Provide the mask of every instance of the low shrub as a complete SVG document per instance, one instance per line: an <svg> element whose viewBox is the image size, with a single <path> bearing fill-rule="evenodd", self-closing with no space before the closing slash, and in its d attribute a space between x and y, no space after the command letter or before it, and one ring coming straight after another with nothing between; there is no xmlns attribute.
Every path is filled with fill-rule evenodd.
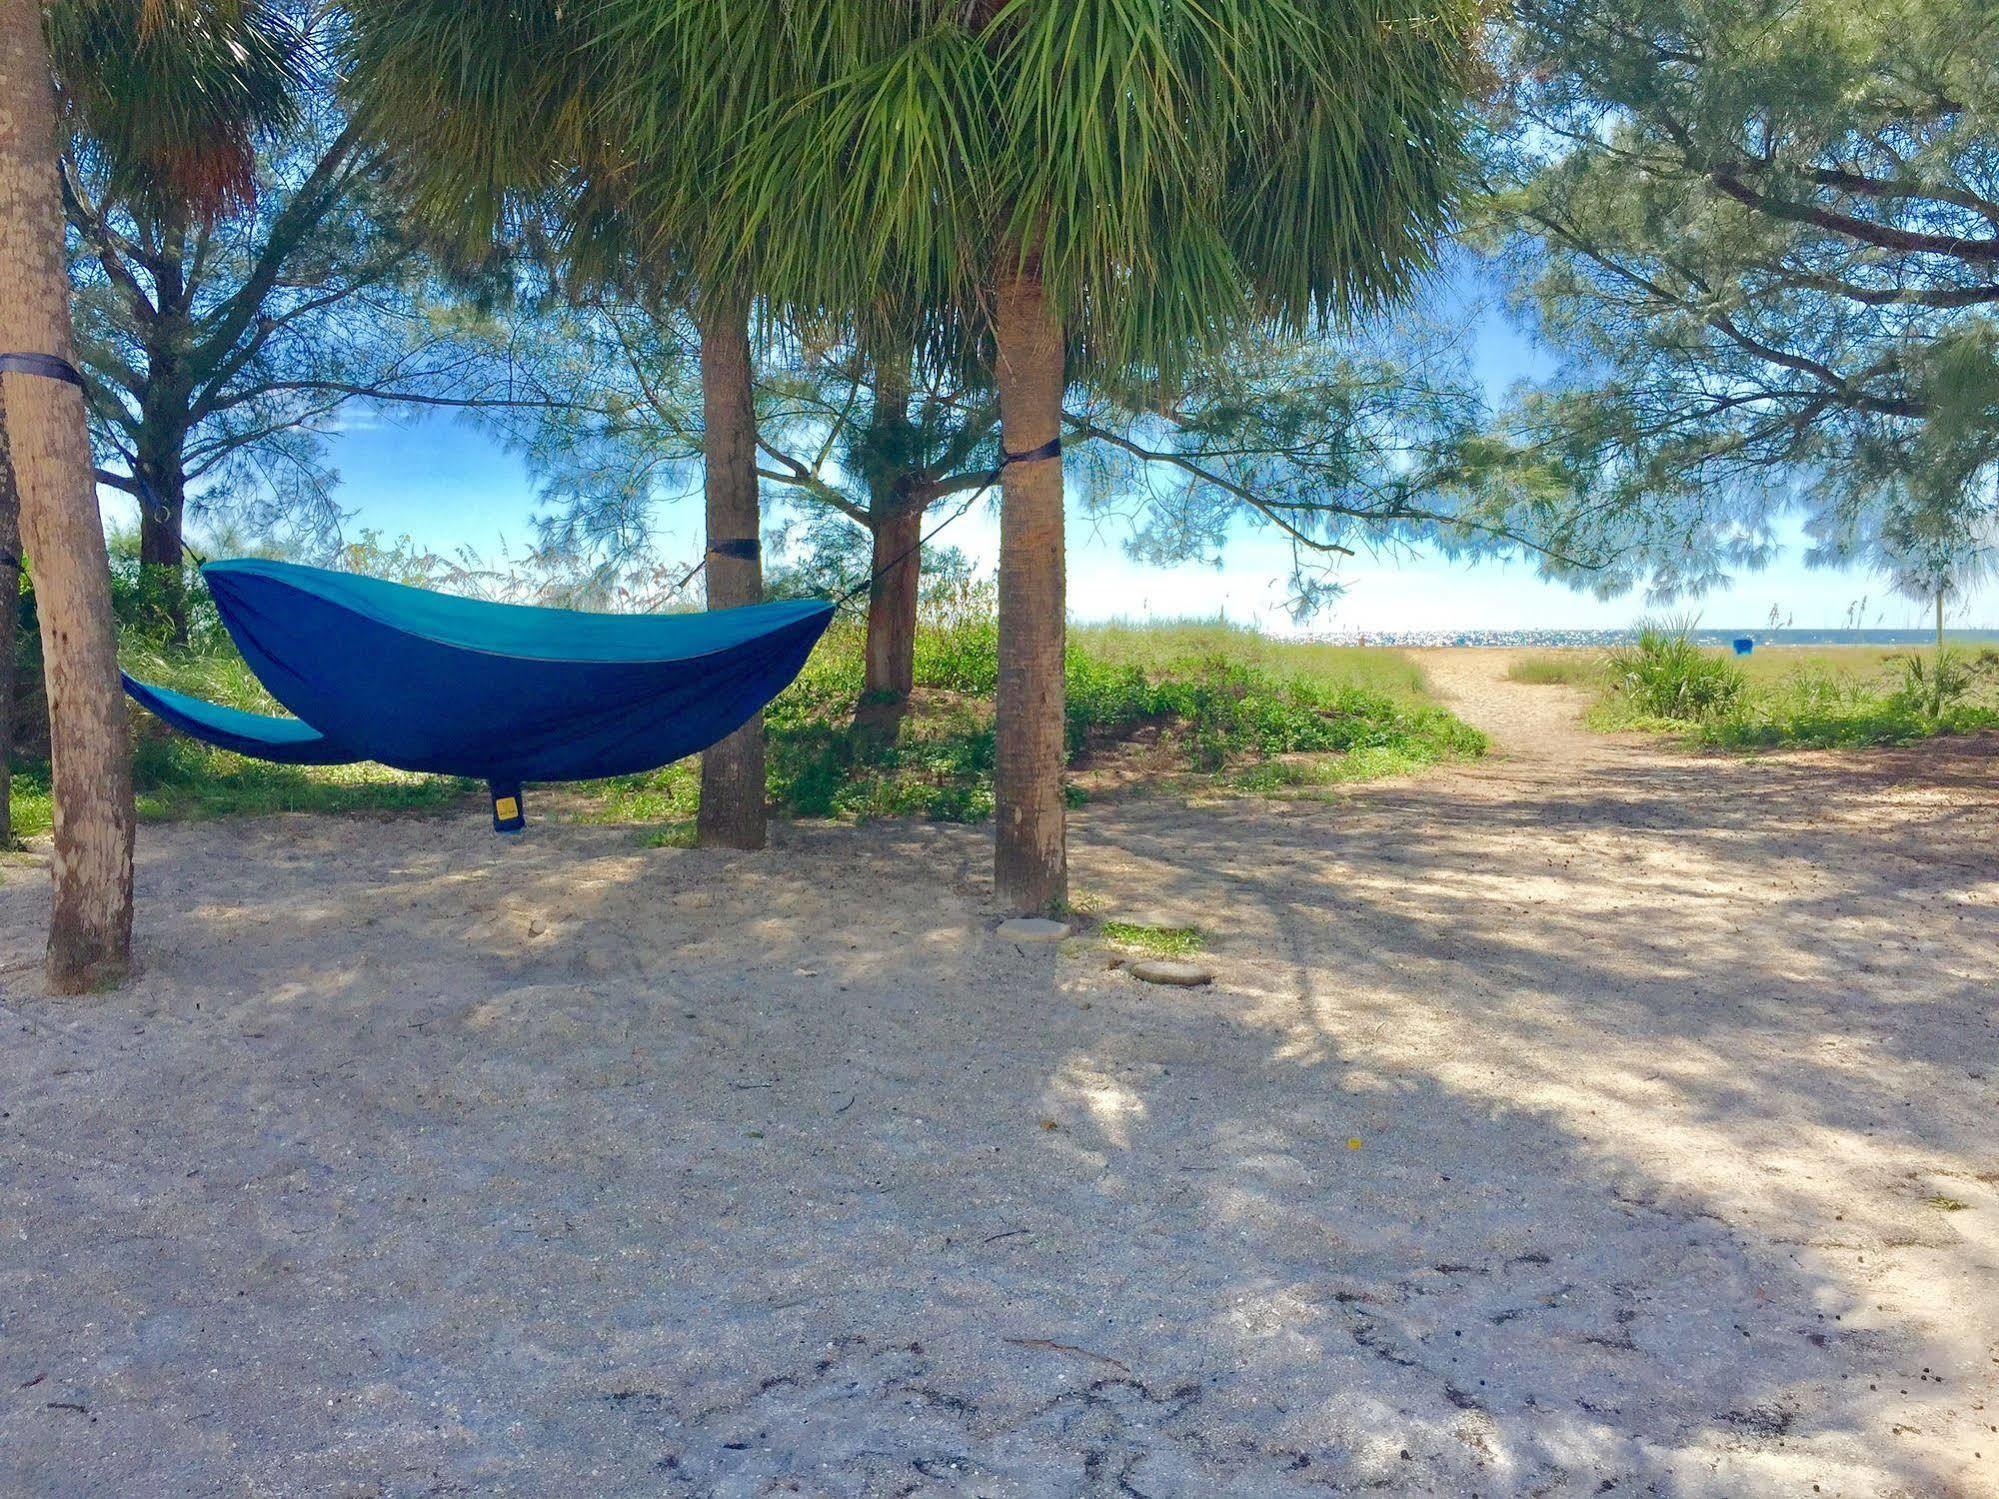
<svg viewBox="0 0 1999 1499"><path fill-rule="evenodd" d="M1689 623L1643 626L1634 642L1610 651L1605 668L1610 691L1623 701L1634 716L1690 723L1706 723L1725 718L1742 702L1747 682L1736 663L1694 640Z"/></svg>
<svg viewBox="0 0 1999 1499"><path fill-rule="evenodd" d="M1667 728L1700 745L1722 749L1847 748L1908 743L1937 735L1966 733L1999 725L1999 654L1948 651L1886 656L1858 650L1810 655L1789 661L1778 651L1758 659L1746 673L1736 662L1683 640L1648 643L1642 639L1622 652L1590 719L1599 728Z"/></svg>

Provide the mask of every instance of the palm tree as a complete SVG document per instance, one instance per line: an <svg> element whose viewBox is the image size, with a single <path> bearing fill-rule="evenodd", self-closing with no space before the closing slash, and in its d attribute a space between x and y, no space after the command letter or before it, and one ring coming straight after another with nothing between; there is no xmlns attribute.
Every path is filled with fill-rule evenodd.
<svg viewBox="0 0 1999 1499"><path fill-rule="evenodd" d="M271 58L255 34L271 9L255 0L82 0L0 0L0 195L0 351L53 357L40 371L0 375L20 505L22 548L34 565L50 712L54 794L54 900L46 967L52 988L73 993L118 980L129 964L134 816L127 720L118 680L105 544L96 500L82 394L62 373L74 365L60 194L56 82L72 115L94 132L109 165L131 189L193 219L247 190L249 137L272 99Z"/></svg>
<svg viewBox="0 0 1999 1499"><path fill-rule="evenodd" d="M309 39L277 0L53 0L45 10L51 58L73 150L103 184L103 198L81 212L104 230L106 266L142 309L147 389L176 395L200 387L188 354L202 342L194 312L202 286L186 274L190 259L201 262L199 232L256 199L257 136L286 129L297 121ZM182 530L186 494L173 400L166 410L144 409L134 440L132 478L140 503L141 576L183 640L186 632ZM67 182L73 206L90 203L84 186Z"/></svg>
<svg viewBox="0 0 1999 1499"><path fill-rule="evenodd" d="M741 119L785 71L757 49L697 60L673 51L680 35L601 6L530 0L503 6L463 5L460 0L351 0L352 83L364 122L398 159L420 220L468 247L511 239L526 226L553 239L566 275L579 280L631 281L690 307L698 328L703 402L707 601L712 609L759 602L763 594L750 327L756 282L749 269L754 249L716 216L713 175L726 161L723 143L742 138ZM699 831L703 844L754 849L767 841L763 726L760 716L703 755ZM663 81L649 90L633 86L644 77Z"/></svg>
<svg viewBox="0 0 1999 1499"><path fill-rule="evenodd" d="M54 899L46 965L49 984L59 992L81 992L120 979L129 961L134 813L126 716L118 678L105 543L97 506L81 388L58 377L17 370L0 375L14 473L19 484L23 548L34 561L50 708L54 803ZM46 355L71 366L74 360L57 170L57 109L38 0L0 0L0 183L0 352Z"/></svg>
<svg viewBox="0 0 1999 1499"><path fill-rule="evenodd" d="M921 310L913 342L928 351L981 347L998 389L1003 435L997 889L1017 909L1054 909L1066 900L1062 667L1064 614L1061 400L1068 379L1095 368L1141 368L1166 385L1191 352L1248 319L1312 327L1400 292L1422 267L1455 183L1475 0L606 0L587 6L368 0L357 5L358 77L379 102L378 119L419 157L456 163L443 177L456 211L493 212L525 184L590 232L607 226L650 276L685 280L721 371L710 381L711 518L737 526L754 476L715 475L717 457L750 453L735 327L757 294L784 313L868 323L880 308Z"/></svg>
<svg viewBox="0 0 1999 1499"><path fill-rule="evenodd" d="M787 306L842 310L881 299L928 310L925 347L974 339L985 346L1000 397L1006 462L1002 484L996 892L1011 909L1059 909L1067 897L1062 785L1064 612L1061 400L1068 381L1096 370L1139 371L1166 388L1194 350L1247 322L1313 328L1401 293L1424 266L1456 185L1476 0L726 0L604 0L613 13L675 13L695 35L706 12L746 35L802 34L811 42L791 54L810 82L758 116L717 187L731 199L722 217L762 245L761 289Z"/></svg>

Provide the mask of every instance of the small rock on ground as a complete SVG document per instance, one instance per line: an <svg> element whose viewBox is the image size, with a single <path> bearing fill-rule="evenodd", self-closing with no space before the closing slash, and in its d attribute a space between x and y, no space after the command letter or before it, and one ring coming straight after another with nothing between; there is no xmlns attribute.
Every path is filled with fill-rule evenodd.
<svg viewBox="0 0 1999 1499"><path fill-rule="evenodd" d="M1149 983L1188 987L1202 986L1212 982L1214 975L1211 969L1197 963L1168 959L1143 959L1129 966L1134 977Z"/></svg>

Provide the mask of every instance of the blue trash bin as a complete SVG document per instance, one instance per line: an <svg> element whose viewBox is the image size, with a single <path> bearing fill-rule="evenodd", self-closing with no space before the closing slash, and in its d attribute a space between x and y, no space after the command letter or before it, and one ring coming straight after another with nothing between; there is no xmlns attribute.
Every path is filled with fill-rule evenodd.
<svg viewBox="0 0 1999 1499"><path fill-rule="evenodd" d="M1753 652L1754 642L1751 637L1738 637L1732 641L1734 653L1738 656L1748 656Z"/></svg>

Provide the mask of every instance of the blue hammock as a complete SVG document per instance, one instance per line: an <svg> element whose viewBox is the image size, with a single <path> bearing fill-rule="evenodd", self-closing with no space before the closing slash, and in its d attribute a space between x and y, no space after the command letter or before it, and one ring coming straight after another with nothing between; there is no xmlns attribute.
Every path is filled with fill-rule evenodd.
<svg viewBox="0 0 1999 1499"><path fill-rule="evenodd" d="M124 677L126 692L178 729L216 746L282 764L331 764L370 760L401 769L484 779L492 791L496 829L519 830L522 781L587 779L651 769L708 747L741 726L796 676L833 615L833 604L817 600L767 604L701 614L621 616L489 603L296 564L247 559L208 563L202 570L223 621L255 675L295 720L246 713Z"/></svg>

